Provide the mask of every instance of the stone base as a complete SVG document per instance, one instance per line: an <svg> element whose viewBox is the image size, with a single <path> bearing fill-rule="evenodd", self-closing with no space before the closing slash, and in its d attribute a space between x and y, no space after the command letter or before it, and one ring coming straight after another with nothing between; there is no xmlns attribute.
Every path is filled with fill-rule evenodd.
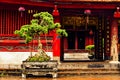
<svg viewBox="0 0 120 80"><path fill-rule="evenodd" d="M28 76L26 75L40 76L52 75L53 78L56 78L57 77L58 65L57 61L53 60L49 61L43 62L35 62L23 61L22 68L22 78L26 78Z"/></svg>
<svg viewBox="0 0 120 80"><path fill-rule="evenodd" d="M57 60L59 65L60 63L61 65L60 59L60 57L56 56L55 56L54 55L53 60Z"/></svg>
<svg viewBox="0 0 120 80"><path fill-rule="evenodd" d="M120 64L120 62L118 61L110 61L109 64L110 62L110 67L113 68L119 68Z"/></svg>
<svg viewBox="0 0 120 80"><path fill-rule="evenodd" d="M111 61L108 63L115 64L120 64L120 62L118 61Z"/></svg>

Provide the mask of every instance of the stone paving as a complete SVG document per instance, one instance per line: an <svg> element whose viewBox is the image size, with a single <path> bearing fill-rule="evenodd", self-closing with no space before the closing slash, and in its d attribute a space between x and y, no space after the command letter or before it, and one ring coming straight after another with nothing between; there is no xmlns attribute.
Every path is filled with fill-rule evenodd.
<svg viewBox="0 0 120 80"><path fill-rule="evenodd" d="M114 64L107 62L60 62L62 63L58 64L58 75L69 75L67 74L71 75L75 75L88 74L120 74L120 64ZM8 72L9 70L13 73L14 71L14 73L18 73L18 74L22 73L20 72L21 68L21 65L16 65L18 64L14 65L10 64L12 65L0 65L0 72L3 71L7 70ZM16 72L15 71L16 69Z"/></svg>

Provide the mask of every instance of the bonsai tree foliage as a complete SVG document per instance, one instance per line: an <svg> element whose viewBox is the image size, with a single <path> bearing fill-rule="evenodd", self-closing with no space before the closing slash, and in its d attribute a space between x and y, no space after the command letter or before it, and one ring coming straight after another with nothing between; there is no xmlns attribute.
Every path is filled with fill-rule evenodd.
<svg viewBox="0 0 120 80"><path fill-rule="evenodd" d="M89 56L94 56L94 52L93 51L95 47L94 45L87 45L85 48L85 49L90 51L89 54L90 52Z"/></svg>
<svg viewBox="0 0 120 80"><path fill-rule="evenodd" d="M36 19L32 19L30 24L28 24L21 26L21 29L20 30L16 30L14 33L19 35L19 36L24 38L26 43L28 43L32 41L34 37L37 37L38 45L38 53L31 57L31 56L26 60L31 61L46 61L50 60L50 58L45 52L42 48L42 45L40 39L41 41L40 36L40 35L45 34L46 34L51 30L56 30L57 34L60 36L68 36L67 32L63 29L60 29L61 26L60 23L54 23L54 21L53 17L50 13L46 12L41 12L39 13L33 14L33 17Z"/></svg>

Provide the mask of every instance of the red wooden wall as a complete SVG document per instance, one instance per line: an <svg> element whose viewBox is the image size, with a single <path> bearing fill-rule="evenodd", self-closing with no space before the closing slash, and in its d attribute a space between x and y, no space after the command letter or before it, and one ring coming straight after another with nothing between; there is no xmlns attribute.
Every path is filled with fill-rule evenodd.
<svg viewBox="0 0 120 80"><path fill-rule="evenodd" d="M20 12L16 9L12 9L2 8L4 9L0 9L0 52L7 51L12 52L10 51L15 52L15 51L19 52L22 52L29 51L32 49L29 47L33 47L32 50L33 51L37 51L37 43L36 39L32 42L28 44L25 44L25 41L23 39L16 35L14 33L15 30L19 30L22 25L29 24L31 19L34 17L32 17L34 13L39 12L40 12L39 10L35 10L29 9L31 10L24 10L26 11L22 12L22 16L21 17L21 12ZM54 34L50 33L47 38L47 41L45 36L42 36L42 41L44 50L48 51L52 51L52 49L53 35Z"/></svg>
<svg viewBox="0 0 120 80"><path fill-rule="evenodd" d="M22 13L16 10L9 10L3 9L1 10L0 11L0 34L5 34L9 35L10 34L14 34L15 29L16 30L19 30L20 28L23 24L27 24L31 22L30 21L32 18L32 14L29 14L27 11L23 12L22 11L23 15L22 17L21 14Z"/></svg>

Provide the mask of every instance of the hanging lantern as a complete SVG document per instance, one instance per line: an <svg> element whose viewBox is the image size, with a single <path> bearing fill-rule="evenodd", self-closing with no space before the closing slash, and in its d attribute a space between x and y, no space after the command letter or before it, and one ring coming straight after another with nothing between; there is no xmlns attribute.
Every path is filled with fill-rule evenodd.
<svg viewBox="0 0 120 80"><path fill-rule="evenodd" d="M84 11L84 14L89 15L91 14L91 10L88 9Z"/></svg>
<svg viewBox="0 0 120 80"><path fill-rule="evenodd" d="M84 15L85 13L87 15L86 19L86 23L89 23L89 15L91 14L91 10L88 9L84 11Z"/></svg>
<svg viewBox="0 0 120 80"><path fill-rule="evenodd" d="M21 18L23 15L23 11L24 13L25 9L24 7L19 7L18 10L21 14Z"/></svg>
<svg viewBox="0 0 120 80"><path fill-rule="evenodd" d="M114 18L120 18L120 7L117 7L117 9L114 13Z"/></svg>
<svg viewBox="0 0 120 80"><path fill-rule="evenodd" d="M91 10L87 9L88 10L84 10L84 14L86 14L86 24L85 28L87 31L87 25L89 22L89 15L91 14Z"/></svg>
<svg viewBox="0 0 120 80"><path fill-rule="evenodd" d="M90 35L94 35L93 34L92 28L89 33Z"/></svg>
<svg viewBox="0 0 120 80"><path fill-rule="evenodd" d="M52 14L54 15L52 16L59 16L59 12L57 8L57 5L54 5L54 9Z"/></svg>

